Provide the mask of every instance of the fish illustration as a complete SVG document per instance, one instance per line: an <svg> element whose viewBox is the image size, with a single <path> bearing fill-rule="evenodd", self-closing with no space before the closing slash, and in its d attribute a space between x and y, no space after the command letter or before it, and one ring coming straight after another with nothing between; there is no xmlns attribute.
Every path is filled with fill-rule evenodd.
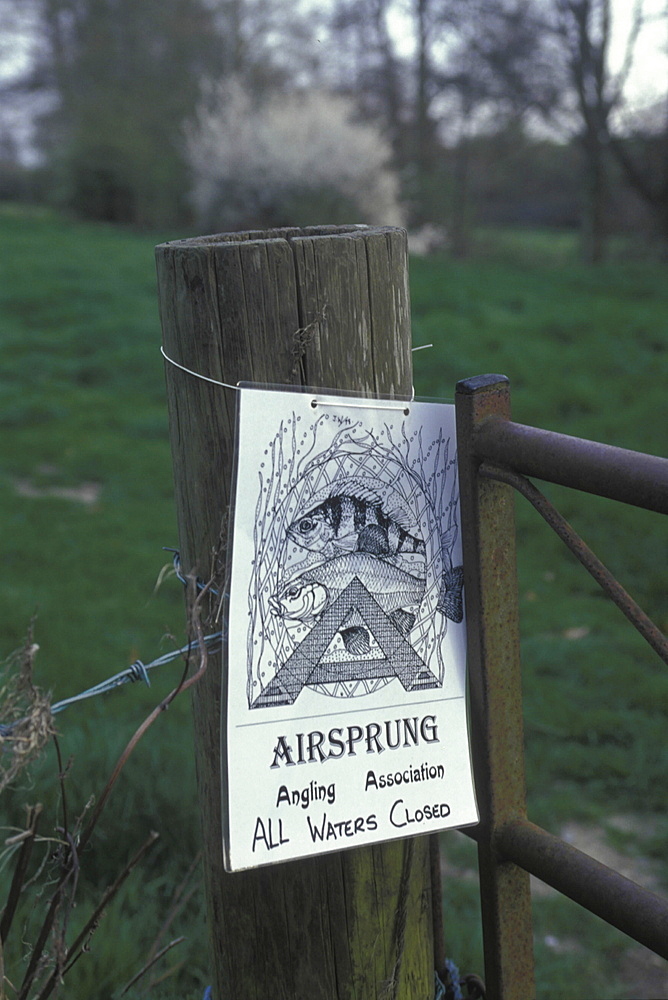
<svg viewBox="0 0 668 1000"><path fill-rule="evenodd" d="M402 570L390 562L367 552L353 552L335 558L307 570L281 587L269 601L272 612L279 617L313 624L324 610L331 605L356 577L370 593L403 635L407 635L415 621L415 614L406 609L420 604L425 591L425 581ZM349 652L367 652L369 647L368 632L362 626L353 626L340 632L345 646Z"/></svg>
<svg viewBox="0 0 668 1000"><path fill-rule="evenodd" d="M444 572L437 607L446 617L456 623L463 622L463 596L462 592L464 583L463 566L456 566Z"/></svg>
<svg viewBox="0 0 668 1000"><path fill-rule="evenodd" d="M392 510L384 509L382 499L361 480L348 480L332 487L333 492L291 523L286 532L290 539L303 548L317 552L330 559L352 552L364 552L378 556L392 556L398 553L425 553L425 542L409 531L410 515L396 498Z"/></svg>
<svg viewBox="0 0 668 1000"><path fill-rule="evenodd" d="M371 645L368 630L361 626L352 626L341 630L340 634L347 652L359 655L365 655L369 653L371 649Z"/></svg>

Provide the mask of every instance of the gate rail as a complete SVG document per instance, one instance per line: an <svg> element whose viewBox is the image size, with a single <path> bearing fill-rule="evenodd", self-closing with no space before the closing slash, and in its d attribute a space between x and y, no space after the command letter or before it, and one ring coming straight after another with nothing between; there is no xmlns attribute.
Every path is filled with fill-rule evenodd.
<svg viewBox="0 0 668 1000"><path fill-rule="evenodd" d="M657 653L668 663L668 640L526 475L668 515L668 460L511 422L509 381L502 375L484 375L458 382L456 396L462 525L467 606L472 750L481 822L471 833L478 843L487 1000L526 1000L535 994L529 872L668 960L668 902L527 820L526 808L514 515L511 487L523 493Z"/></svg>

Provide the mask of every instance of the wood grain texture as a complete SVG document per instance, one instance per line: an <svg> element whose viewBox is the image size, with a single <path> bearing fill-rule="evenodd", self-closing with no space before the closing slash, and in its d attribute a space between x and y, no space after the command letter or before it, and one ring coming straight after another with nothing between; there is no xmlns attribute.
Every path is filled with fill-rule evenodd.
<svg viewBox="0 0 668 1000"><path fill-rule="evenodd" d="M352 226L223 234L164 244L156 248L160 309L165 353L173 360L198 373L233 385L238 381L304 385L409 397L411 393L411 346L406 239L403 230ZM428 837L367 847L235 874L224 873L221 844L220 708L224 682L222 659L213 656L207 673L194 691L197 766L216 997L222 1000L431 1000L433 993L433 950ZM235 391L207 383L166 363L166 374L180 549L184 570L209 578L229 507L235 424Z"/></svg>

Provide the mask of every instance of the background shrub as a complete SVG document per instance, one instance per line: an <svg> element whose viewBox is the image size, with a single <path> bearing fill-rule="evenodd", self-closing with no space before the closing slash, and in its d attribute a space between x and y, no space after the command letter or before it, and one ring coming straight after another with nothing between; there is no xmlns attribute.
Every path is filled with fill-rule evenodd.
<svg viewBox="0 0 668 1000"><path fill-rule="evenodd" d="M298 92L258 102L237 80L212 86L186 130L187 159L192 171L193 183L191 195L199 226L211 230L352 222L391 225L402 225L397 179L387 166L392 152L376 125L354 121L353 101L320 91Z"/></svg>

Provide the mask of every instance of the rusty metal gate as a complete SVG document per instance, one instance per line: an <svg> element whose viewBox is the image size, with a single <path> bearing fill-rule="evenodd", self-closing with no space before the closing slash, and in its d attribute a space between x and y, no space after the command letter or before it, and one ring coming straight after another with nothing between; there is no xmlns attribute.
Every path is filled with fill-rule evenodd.
<svg viewBox="0 0 668 1000"><path fill-rule="evenodd" d="M456 397L463 539L466 572L471 720L474 765L481 823L471 834L478 842L487 1000L530 1000L535 995L529 873L534 875L668 960L668 902L530 822L526 810L513 495L511 487L527 498L664 661L668 663L668 641L526 475L668 515L668 460L522 425L511 421L509 381L500 375L486 375L458 382Z"/></svg>

